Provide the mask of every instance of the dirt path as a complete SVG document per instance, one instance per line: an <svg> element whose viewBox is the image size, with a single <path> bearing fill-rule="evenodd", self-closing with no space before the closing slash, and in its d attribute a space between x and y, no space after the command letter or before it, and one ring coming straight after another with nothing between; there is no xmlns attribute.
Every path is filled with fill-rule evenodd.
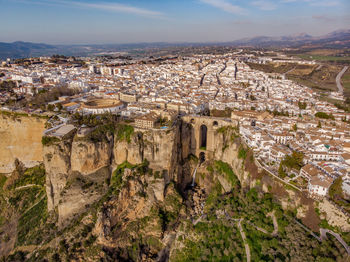
<svg viewBox="0 0 350 262"><path fill-rule="evenodd" d="M258 161L256 161L254 162L258 165L257 166L263 169L269 174L283 183L288 185L301 192L302 192L302 189L301 189L290 183L282 179L273 173L273 171L272 171L266 166L264 165L266 164L262 164Z"/></svg>
<svg viewBox="0 0 350 262"><path fill-rule="evenodd" d="M46 194L42 194L44 195L35 203L21 214L21 217L34 207L40 203L46 196Z"/></svg>
<svg viewBox="0 0 350 262"><path fill-rule="evenodd" d="M41 189L42 186L34 184L28 184L23 186L17 187L16 186L15 191L31 187L40 187Z"/></svg>
<svg viewBox="0 0 350 262"><path fill-rule="evenodd" d="M272 233L271 234L272 236L276 236L278 233L278 223L275 215L275 211L273 211L269 213L266 215L271 217L273 221L274 229Z"/></svg>
<svg viewBox="0 0 350 262"><path fill-rule="evenodd" d="M244 243L246 253L247 261L248 262L250 262L251 261L250 248L247 242L246 236L241 224L241 223L243 219L241 218L238 222L238 227L242 238Z"/></svg>
<svg viewBox="0 0 350 262"><path fill-rule="evenodd" d="M257 230L265 234L269 234L269 232L268 231L253 224L254 223L246 222Z"/></svg>
<svg viewBox="0 0 350 262"><path fill-rule="evenodd" d="M278 224L277 220L275 216L275 211L273 211L269 213L266 215L271 217L273 221L274 229L272 233L270 233L266 230L257 226L252 223L248 221L247 223L249 224L259 231L265 234L270 234L272 236L276 236L278 233Z"/></svg>

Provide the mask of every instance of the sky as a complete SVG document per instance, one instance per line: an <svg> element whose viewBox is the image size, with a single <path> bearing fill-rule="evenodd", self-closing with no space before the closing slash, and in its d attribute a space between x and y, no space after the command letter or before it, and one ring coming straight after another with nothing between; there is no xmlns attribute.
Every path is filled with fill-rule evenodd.
<svg viewBox="0 0 350 262"><path fill-rule="evenodd" d="M0 42L24 41L53 44L96 44L119 43L158 42L223 42L257 36L284 36L305 33L316 36L326 34L332 31L342 29L350 29L350 0L100 0L0 0Z"/></svg>

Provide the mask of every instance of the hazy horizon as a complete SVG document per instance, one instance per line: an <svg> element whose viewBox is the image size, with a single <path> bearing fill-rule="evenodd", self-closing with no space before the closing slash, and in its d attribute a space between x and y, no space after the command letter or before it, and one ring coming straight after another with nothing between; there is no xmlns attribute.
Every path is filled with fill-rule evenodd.
<svg viewBox="0 0 350 262"><path fill-rule="evenodd" d="M227 42L258 36L286 36L306 33L316 37L333 31L350 28L350 3L346 0L253 0L246 1L240 0L180 0L176 1L162 0L150 0L146 1L134 0L120 0L116 1L108 0L102 2L94 0L77 0L73 1L57 0L0 0L1 7L0 14L5 22L0 29L0 42L12 42L19 41L60 45L155 43L159 42L170 43L204 43Z"/></svg>

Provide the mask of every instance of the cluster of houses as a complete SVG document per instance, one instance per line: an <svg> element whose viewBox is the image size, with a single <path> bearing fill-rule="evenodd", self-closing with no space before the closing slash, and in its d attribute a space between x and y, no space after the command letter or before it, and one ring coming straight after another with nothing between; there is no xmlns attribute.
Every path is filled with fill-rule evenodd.
<svg viewBox="0 0 350 262"><path fill-rule="evenodd" d="M240 126L240 135L247 145L253 149L255 154L259 160L276 171L281 163L287 155L292 155L293 151L299 152L303 154L303 166L300 171L296 170L288 170L291 177L300 176L306 179L308 185L307 188L310 194L317 197L322 197L326 196L330 187L335 179L342 176L344 192L350 195L350 129L347 123L337 120L322 120L315 117L309 118L278 116L273 117L271 114L262 113L253 111L232 112L232 118L239 120ZM290 177L286 177L285 180L290 180Z"/></svg>
<svg viewBox="0 0 350 262"><path fill-rule="evenodd" d="M69 113L92 114L113 113L135 121L135 126L139 128L154 128L159 119L174 120L178 115L199 114L213 110L232 110L231 118L240 121L240 133L244 141L252 148L259 159L272 166L277 166L285 157L295 151L304 153L304 166L298 174L308 180L310 194L324 196L335 178L342 176L345 184L349 182L347 175L350 167L350 137L349 126L350 114L345 112L326 102L319 101L317 95L311 89L284 78L283 75L269 74L250 68L244 61L253 61L261 63L275 62L264 56L242 54L238 52L221 55L194 55L190 57L180 57L156 63L127 63L117 60L104 63L95 58L85 58L85 66L77 66L72 62L57 64L44 59L42 63L33 63L25 67L15 64L8 64L0 70L2 80L13 80L17 86L12 90L18 95L31 96L41 91L49 91L53 87L63 86L78 91L74 96L62 96L58 100L49 102L46 106L48 110L56 112L62 110ZM326 120L314 117L319 111L332 117ZM334 167L334 172L324 171L318 163ZM7 96L6 92L0 92L3 98Z"/></svg>

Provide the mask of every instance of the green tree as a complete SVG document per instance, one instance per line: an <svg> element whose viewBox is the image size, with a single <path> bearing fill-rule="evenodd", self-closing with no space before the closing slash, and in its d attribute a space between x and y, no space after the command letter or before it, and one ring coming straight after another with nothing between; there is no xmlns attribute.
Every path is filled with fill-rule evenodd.
<svg viewBox="0 0 350 262"><path fill-rule="evenodd" d="M328 115L327 113L323 112L318 112L315 114L315 118L316 117L324 119L330 119L334 120L334 116L331 114Z"/></svg>
<svg viewBox="0 0 350 262"><path fill-rule="evenodd" d="M336 200L343 199L344 196L342 186L343 181L341 176L334 180L334 181L332 185L330 186L329 191L329 195L331 198L332 199L336 201Z"/></svg>
<svg viewBox="0 0 350 262"><path fill-rule="evenodd" d="M57 106L58 110L61 111L63 107L61 103L58 103Z"/></svg>
<svg viewBox="0 0 350 262"><path fill-rule="evenodd" d="M304 156L303 153L298 152L294 151L293 152L291 155L286 155L284 159L281 162L282 166L291 169L295 169L299 171L303 165L303 160Z"/></svg>
<svg viewBox="0 0 350 262"><path fill-rule="evenodd" d="M49 104L47 107L47 108L49 111L53 111L54 109L54 105L53 104Z"/></svg>
<svg viewBox="0 0 350 262"><path fill-rule="evenodd" d="M282 162L282 160L279 166L278 173L281 178L285 178L287 175L285 171L284 170Z"/></svg>
<svg viewBox="0 0 350 262"><path fill-rule="evenodd" d="M298 101L298 106L300 110L305 110L307 107L307 103L305 102Z"/></svg>

